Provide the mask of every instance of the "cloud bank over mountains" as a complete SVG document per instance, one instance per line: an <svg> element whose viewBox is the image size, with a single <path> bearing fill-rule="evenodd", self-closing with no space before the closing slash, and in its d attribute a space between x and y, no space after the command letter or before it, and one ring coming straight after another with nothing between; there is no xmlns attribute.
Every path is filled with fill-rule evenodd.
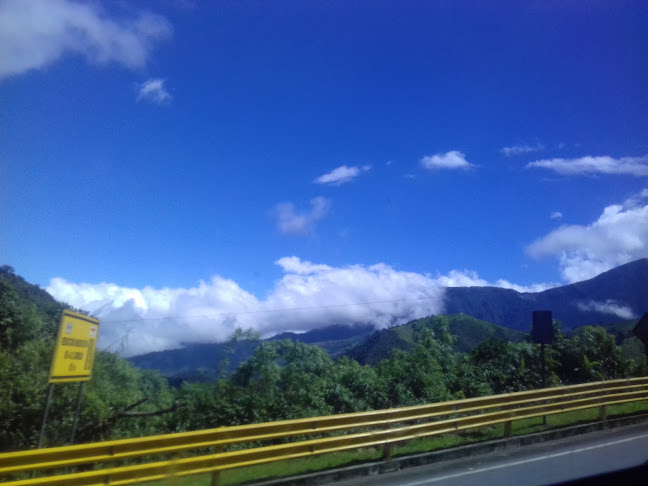
<svg viewBox="0 0 648 486"><path fill-rule="evenodd" d="M303 331L325 323L374 323L379 327L405 322L420 316L441 312L443 290L435 278L425 275L397 270L385 264L336 267L308 262L293 256L279 259L276 263L285 271L265 299L259 299L230 280L217 275L191 288L128 288L109 283L72 283L60 278L53 278L46 290L59 300L91 312L102 320L100 348L111 346L126 356L180 347L186 342L223 341L238 327L255 329L268 336L283 331Z"/></svg>
<svg viewBox="0 0 648 486"><path fill-rule="evenodd" d="M512 287L506 280L491 285L474 272L454 270L444 277L398 270L384 263L338 267L314 263L290 255L274 262L283 270L283 275L263 300L244 290L233 280L216 276L191 288L129 288L110 283L73 283L60 278L53 278L46 290L56 298L73 306L87 310L102 320L99 346L128 356L181 347L183 343L221 341L227 339L237 327L256 329L267 337L285 331L305 331L326 323L361 324L371 323L380 328L443 312L444 287L452 286L494 285Z"/></svg>
<svg viewBox="0 0 648 486"><path fill-rule="evenodd" d="M591 301L585 302L580 302L577 304L578 308L584 311L594 311L614 315L622 319L631 319L636 315L631 308L613 300L608 300L604 302Z"/></svg>
<svg viewBox="0 0 648 486"><path fill-rule="evenodd" d="M304 331L326 324L372 323L380 328L443 312L444 288L462 286L496 286L524 292L538 292L559 284L540 284L520 286L503 279L490 283L471 270L453 270L444 275L435 275L398 270L384 263L338 267L302 260L294 255L275 261L284 273L264 298L259 298L239 286L235 281L217 275L190 288L130 288L111 283L73 283L60 278L53 278L46 290L59 300L92 313L102 320L100 347L116 350L126 356L181 347L183 343L223 341L238 327L255 329L268 336L285 331ZM554 257L559 263L564 281L570 283L591 278L618 265L648 256L648 190L622 203L608 206L596 221L588 225L563 225L527 246L526 253L535 258ZM623 316L629 311L616 302L584 302L580 306ZM302 230L307 226L291 207L285 229Z"/></svg>

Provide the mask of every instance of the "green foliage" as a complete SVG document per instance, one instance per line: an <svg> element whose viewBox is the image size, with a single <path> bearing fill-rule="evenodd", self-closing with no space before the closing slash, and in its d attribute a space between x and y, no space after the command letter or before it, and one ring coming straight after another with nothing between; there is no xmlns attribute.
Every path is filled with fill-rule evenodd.
<svg viewBox="0 0 648 486"><path fill-rule="evenodd" d="M48 375L54 347L54 339L62 310L67 306L57 302L44 291L26 282L4 266L0 271L0 384L0 450L33 448L37 443L48 386ZM122 358L108 352L97 352L92 379L86 383L82 401L82 410L76 440L82 442L165 432L167 428L165 416L134 417L122 414L133 404L143 402L135 409L138 413L155 411L171 407L175 399L165 380L156 373L139 371ZM55 384L46 433L46 445L64 445L70 440L73 416L78 392L78 383Z"/></svg>
<svg viewBox="0 0 648 486"><path fill-rule="evenodd" d="M560 365L557 370L560 380L567 384L628 377L635 366L631 365L630 361L624 358L620 348L616 343L614 336L601 327L585 326L569 339L561 333L557 334L554 347Z"/></svg>
<svg viewBox="0 0 648 486"><path fill-rule="evenodd" d="M531 389L541 387L540 346L524 340L522 334L459 314L419 319L408 324L377 332L350 355L333 360L323 348L293 339L263 341L252 331L237 330L228 342L220 345L220 354L211 356L224 372L211 374L207 383L182 383L177 390L169 387L165 378L154 372L141 370L113 353L98 352L91 380L85 386L77 440L82 442L201 429L232 425L396 407ZM41 421L55 332L63 305L14 274L12 269L1 267L0 276L0 450L31 448L36 444ZM646 374L646 361L630 359L617 342L618 337L599 327L583 327L569 336L562 333L557 322L555 344L546 348L547 386ZM78 384L57 384L47 432L47 445L63 445L69 440ZM250 357L228 373L243 344ZM361 355L365 365L352 358Z"/></svg>
<svg viewBox="0 0 648 486"><path fill-rule="evenodd" d="M529 343L507 343L490 340L482 343L470 354L470 363L478 369L477 376L481 375L481 381L486 383L494 394L505 393L540 388L541 382L541 370L539 346Z"/></svg>
<svg viewBox="0 0 648 486"><path fill-rule="evenodd" d="M403 325L375 332L369 339L349 350L347 355L364 364L376 365L381 361L388 358L393 349L397 348L406 351L410 351L418 340L420 333L427 329L431 329L436 333L441 332L436 329L443 329L443 334L437 335L437 339L447 339L446 343L457 353L467 353L471 351L480 343L488 339L516 342L524 341L525 334L508 328L487 322L481 321L465 314L433 316L415 320Z"/></svg>
<svg viewBox="0 0 648 486"><path fill-rule="evenodd" d="M375 368L365 365L361 365L348 357L343 357L336 361L330 372L329 385L326 392L325 401L331 408L333 413L349 413L359 411L363 411L380 408L382 404L386 403L386 397Z"/></svg>

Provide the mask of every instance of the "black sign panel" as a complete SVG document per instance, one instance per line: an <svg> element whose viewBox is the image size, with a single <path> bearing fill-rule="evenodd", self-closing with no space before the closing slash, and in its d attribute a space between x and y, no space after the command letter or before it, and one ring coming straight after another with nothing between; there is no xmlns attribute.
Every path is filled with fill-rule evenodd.
<svg viewBox="0 0 648 486"><path fill-rule="evenodd" d="M633 332L642 343L646 346L648 346L648 313L644 313L643 317L639 320L635 327L634 326Z"/></svg>
<svg viewBox="0 0 648 486"><path fill-rule="evenodd" d="M553 326L552 311L533 311L533 317L532 338L534 342L544 344L553 344Z"/></svg>

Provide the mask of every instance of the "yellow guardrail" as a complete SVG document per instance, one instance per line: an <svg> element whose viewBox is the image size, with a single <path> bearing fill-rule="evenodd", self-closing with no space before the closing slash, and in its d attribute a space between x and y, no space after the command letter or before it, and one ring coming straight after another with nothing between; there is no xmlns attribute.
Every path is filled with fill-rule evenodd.
<svg viewBox="0 0 648 486"><path fill-rule="evenodd" d="M648 377L642 377L536 390L392 409L227 427L206 430L0 454L0 477L6 480L1 484L14 485L123 485L210 472L214 473L214 484L221 470L366 447L383 447L384 456L389 456L391 446L397 442L505 423L505 435L510 435L512 421L599 407L600 419L604 420L606 406L648 399ZM29 471L47 470L46 476L21 480ZM69 473L69 468L78 466L87 470ZM137 460L137 464L124 465L125 460Z"/></svg>

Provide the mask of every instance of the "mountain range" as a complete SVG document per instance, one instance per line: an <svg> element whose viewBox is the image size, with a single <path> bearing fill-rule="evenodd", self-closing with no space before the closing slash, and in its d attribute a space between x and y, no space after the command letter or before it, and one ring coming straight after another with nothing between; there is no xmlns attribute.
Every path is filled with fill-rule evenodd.
<svg viewBox="0 0 648 486"><path fill-rule="evenodd" d="M619 266L591 279L534 293L521 293L514 290L494 287L457 287L445 289L444 309L447 314L463 313L488 322L495 323L516 330L528 331L531 327L532 311L537 310L552 310L553 318L562 322L564 331L583 325L612 323L625 319L639 318L648 308L648 257Z"/></svg>
<svg viewBox="0 0 648 486"><path fill-rule="evenodd" d="M552 310L554 318L562 322L564 331L585 325L612 324L624 320L630 322L648 310L648 259L641 259L615 268L588 280L535 293L521 293L514 290L495 287L455 287L446 289L444 303L446 321L452 334L456 337L454 346L457 351L468 352L483 340L489 338L511 341L522 340L531 327L533 310ZM432 324L434 315L404 325L376 331L371 323L351 326L342 324L328 325L324 322L321 327L302 333L285 332L272 337L267 340L288 339L321 346L333 357L346 354L362 363L373 364L388 356L393 348L408 350L414 344L413 336L423 328ZM185 348L150 353L129 358L139 368L154 369L174 379L208 379L216 375L223 362L230 370L250 355L258 343L243 342L236 345L232 355L226 358L225 343L203 343L187 344Z"/></svg>

